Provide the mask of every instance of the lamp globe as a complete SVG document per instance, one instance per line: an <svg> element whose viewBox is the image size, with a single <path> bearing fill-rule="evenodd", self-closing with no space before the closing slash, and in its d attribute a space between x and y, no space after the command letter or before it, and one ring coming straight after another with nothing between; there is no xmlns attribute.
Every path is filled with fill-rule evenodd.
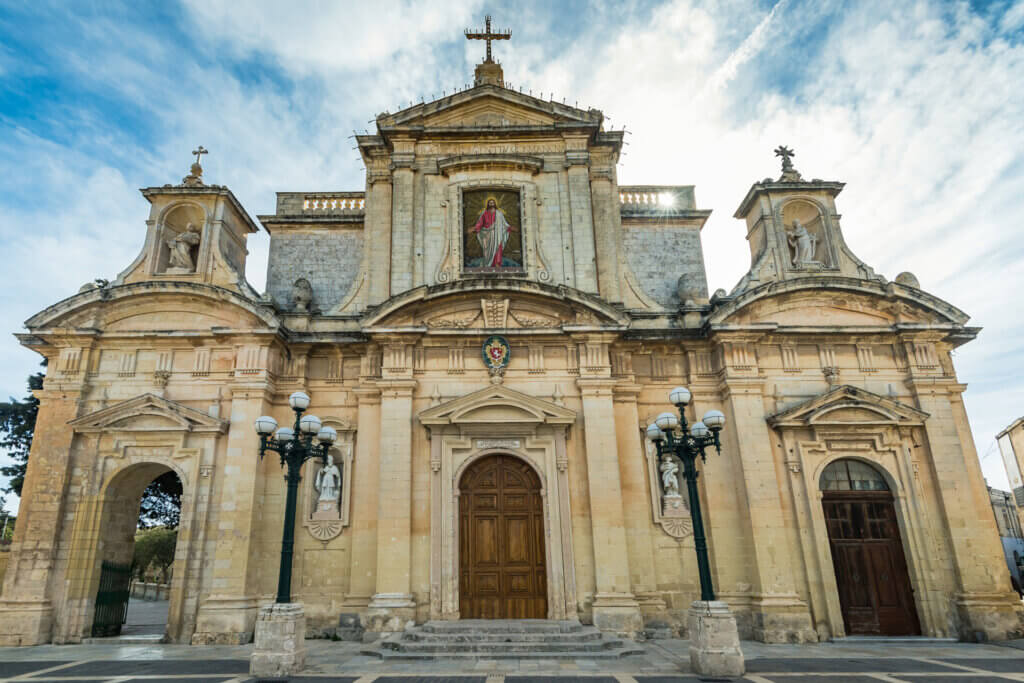
<svg viewBox="0 0 1024 683"><path fill-rule="evenodd" d="M703 416L702 420L707 427L712 430L715 431L722 429L726 422L725 414L718 410L710 410Z"/></svg>
<svg viewBox="0 0 1024 683"><path fill-rule="evenodd" d="M289 404L294 410L303 411L308 408L310 402L310 398L306 393L299 391L292 393L289 397Z"/></svg>
<svg viewBox="0 0 1024 683"><path fill-rule="evenodd" d="M277 421L272 417L268 416L260 416L255 422L255 428L257 433L261 435L268 435L273 433L275 429L277 429L278 425Z"/></svg>
<svg viewBox="0 0 1024 683"><path fill-rule="evenodd" d="M685 405L690 402L692 395L690 391L685 387L680 386L673 389L669 394L670 402L675 405Z"/></svg>

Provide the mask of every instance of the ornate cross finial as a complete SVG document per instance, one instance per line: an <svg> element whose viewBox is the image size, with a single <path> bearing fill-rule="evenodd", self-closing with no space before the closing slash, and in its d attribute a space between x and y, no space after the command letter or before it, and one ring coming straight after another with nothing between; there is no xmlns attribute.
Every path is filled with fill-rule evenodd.
<svg viewBox="0 0 1024 683"><path fill-rule="evenodd" d="M503 31L491 32L491 16L486 14L485 21L485 29L481 33L480 31L472 32L468 29L465 30L466 38L471 40L478 39L486 41L486 56L485 63L492 63L491 40L508 40L511 36L511 31L507 29Z"/></svg>
<svg viewBox="0 0 1024 683"><path fill-rule="evenodd" d="M190 174L183 179L183 184L191 186L204 185L201 178L203 171L200 161L203 154L209 153L201 144L191 152L196 156L196 161L191 165Z"/></svg>
<svg viewBox="0 0 1024 683"><path fill-rule="evenodd" d="M802 179L801 175L794 167L791 160L795 153L792 149L781 145L774 150L775 155L782 158L782 175L779 180L781 182L798 182Z"/></svg>

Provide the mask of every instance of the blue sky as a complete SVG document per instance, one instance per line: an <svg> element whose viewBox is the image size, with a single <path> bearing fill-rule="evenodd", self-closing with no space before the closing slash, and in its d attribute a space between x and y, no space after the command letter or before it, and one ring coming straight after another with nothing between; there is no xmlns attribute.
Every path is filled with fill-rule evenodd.
<svg viewBox="0 0 1024 683"><path fill-rule="evenodd" d="M730 217L752 181L778 173L772 149L779 144L794 146L803 175L848 182L838 201L845 238L857 255L889 278L910 269L926 289L967 311L984 331L955 356L984 471L993 484L1006 486L993 434L1024 413L1024 324L1016 290L1024 281L1021 206L1024 190L1024 2L987 3L790 1L515 2L235 3L193 0L177 3L10 3L0 0L0 241L5 257L6 285L0 293L0 329L17 332L26 318L96 277L111 278L134 258L142 244L149 207L136 188L181 181L197 143L207 146L206 180L230 186L252 215L274 212L274 191L362 189L363 171L349 136L370 126L373 117L467 83L484 46L464 40L463 28L479 26L488 10L514 37L494 45L508 80L526 90L604 110L612 127L631 131L619 174L621 183L695 184L699 206L714 211L703 234L710 287L731 289L750 263L742 223ZM10 337L0 343L0 394L20 396L38 358ZM262 291L269 243L264 234L251 240L247 276Z"/></svg>

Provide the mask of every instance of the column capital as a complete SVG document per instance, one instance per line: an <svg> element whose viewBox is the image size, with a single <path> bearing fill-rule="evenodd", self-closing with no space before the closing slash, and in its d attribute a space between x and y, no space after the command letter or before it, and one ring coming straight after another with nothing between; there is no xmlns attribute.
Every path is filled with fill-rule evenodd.
<svg viewBox="0 0 1024 683"><path fill-rule="evenodd" d="M636 402L638 395L644 390L642 385L630 382L620 382L613 385L612 389L614 400L618 402Z"/></svg>
<svg viewBox="0 0 1024 683"><path fill-rule="evenodd" d="M381 398L407 398L412 396L418 384L418 380L399 378L397 379L385 379L377 380L375 384L379 388Z"/></svg>
<svg viewBox="0 0 1024 683"><path fill-rule="evenodd" d="M604 396L611 397L615 387L618 382L615 378L597 377L595 378L579 378L576 382L581 392L584 397L591 397Z"/></svg>

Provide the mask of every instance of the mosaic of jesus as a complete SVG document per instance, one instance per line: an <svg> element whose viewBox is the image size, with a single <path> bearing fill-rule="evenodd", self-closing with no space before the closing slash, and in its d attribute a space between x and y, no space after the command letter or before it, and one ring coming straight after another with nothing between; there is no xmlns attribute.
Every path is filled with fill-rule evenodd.
<svg viewBox="0 0 1024 683"><path fill-rule="evenodd" d="M486 272L514 269L522 269L522 248L519 192L506 190L472 190L463 193L464 257L464 268L471 271Z"/></svg>

